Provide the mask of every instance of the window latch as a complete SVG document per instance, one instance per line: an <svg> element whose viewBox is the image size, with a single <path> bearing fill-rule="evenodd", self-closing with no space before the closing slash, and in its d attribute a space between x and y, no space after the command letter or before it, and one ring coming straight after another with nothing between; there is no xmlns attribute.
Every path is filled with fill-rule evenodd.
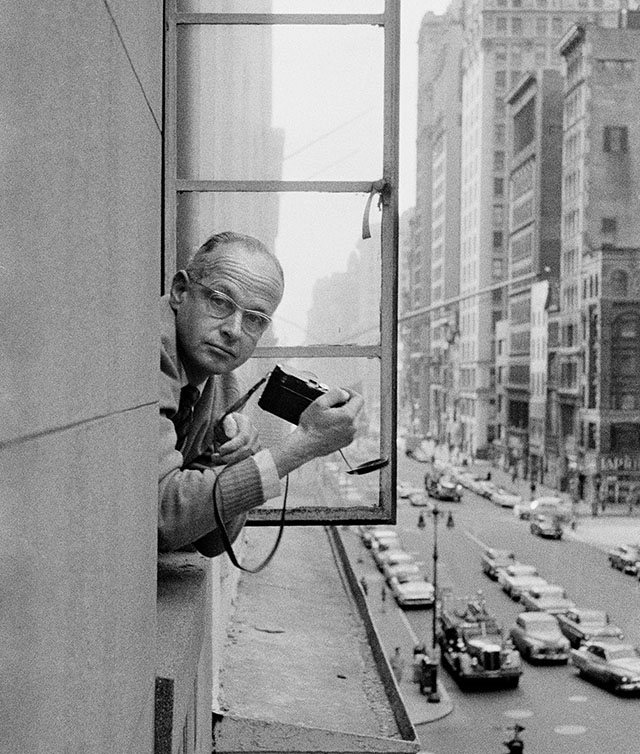
<svg viewBox="0 0 640 754"><path fill-rule="evenodd" d="M383 178L372 183L369 195L365 206L362 224L362 239L367 239L371 237L369 219L371 206L374 195L378 194L378 209L381 209L382 205L388 203L391 191L391 187Z"/></svg>

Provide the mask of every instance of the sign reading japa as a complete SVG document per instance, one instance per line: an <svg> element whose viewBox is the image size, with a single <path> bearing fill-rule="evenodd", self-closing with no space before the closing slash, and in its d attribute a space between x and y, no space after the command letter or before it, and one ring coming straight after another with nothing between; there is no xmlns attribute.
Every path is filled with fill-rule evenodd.
<svg viewBox="0 0 640 754"><path fill-rule="evenodd" d="M636 455L632 456L628 455L621 456L615 455L600 456L599 463L600 471L605 472L625 471L632 472L640 472L640 455Z"/></svg>

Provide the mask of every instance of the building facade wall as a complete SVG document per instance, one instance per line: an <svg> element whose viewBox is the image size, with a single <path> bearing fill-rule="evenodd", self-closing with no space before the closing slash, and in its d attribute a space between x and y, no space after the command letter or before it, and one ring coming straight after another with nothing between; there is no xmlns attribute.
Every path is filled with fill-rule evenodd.
<svg viewBox="0 0 640 754"><path fill-rule="evenodd" d="M2 548L3 655L9 658L2 675L1 751L152 752L155 651L157 461L156 457L158 352L156 314L159 281L162 90L162 2L153 0L132 5L122 2L79 4L64 1L44 4L5 3L2 29L3 171L8 189L3 195L4 240L0 271L3 336L0 353Z"/></svg>

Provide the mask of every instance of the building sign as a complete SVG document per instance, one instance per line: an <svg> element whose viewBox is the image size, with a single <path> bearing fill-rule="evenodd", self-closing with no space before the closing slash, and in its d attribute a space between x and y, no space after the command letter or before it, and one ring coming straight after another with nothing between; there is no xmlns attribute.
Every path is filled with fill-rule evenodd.
<svg viewBox="0 0 640 754"><path fill-rule="evenodd" d="M600 457L599 462L600 471L605 473L616 472L640 472L640 455L636 455L632 456L628 455L621 456L615 455L606 455Z"/></svg>

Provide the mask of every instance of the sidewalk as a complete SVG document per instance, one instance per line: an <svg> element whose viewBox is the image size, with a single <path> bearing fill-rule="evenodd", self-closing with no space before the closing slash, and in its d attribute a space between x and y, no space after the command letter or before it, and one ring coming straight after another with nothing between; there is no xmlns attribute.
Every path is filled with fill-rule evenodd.
<svg viewBox="0 0 640 754"><path fill-rule="evenodd" d="M362 544L355 527L346 529L341 527L340 535L358 582L364 575L368 585L367 606L385 651L386 658L390 661L394 653L395 648L399 646L403 663L403 671L397 684L409 717L414 726L435 721L449 714L453 709L452 700L440 680L441 667L439 668L438 687L441 702L431 703L420 691L419 685L412 680L412 663L414 646L425 638L415 635L403 613L388 592L385 604L381 600L381 587L384 582L382 575L377 570L368 552ZM430 611L423 611L425 623L425 635L430 636L432 615Z"/></svg>

